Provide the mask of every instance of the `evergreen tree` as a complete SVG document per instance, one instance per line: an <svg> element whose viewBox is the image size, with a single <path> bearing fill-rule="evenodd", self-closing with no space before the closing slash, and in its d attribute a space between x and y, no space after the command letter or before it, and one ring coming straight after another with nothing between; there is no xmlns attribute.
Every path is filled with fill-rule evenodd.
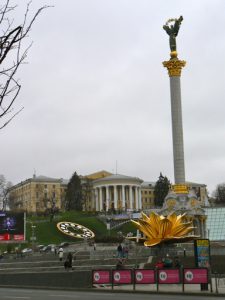
<svg viewBox="0 0 225 300"><path fill-rule="evenodd" d="M155 185L154 191L155 201L155 205L159 207L162 207L164 200L168 193L170 186L170 182L166 176L164 177L160 171L160 175Z"/></svg>
<svg viewBox="0 0 225 300"><path fill-rule="evenodd" d="M65 197L66 204L65 206L66 210L76 210L81 211L82 209L82 189L80 177L78 176L76 172L72 175L72 176L67 186L66 199Z"/></svg>
<svg viewBox="0 0 225 300"><path fill-rule="evenodd" d="M215 191L214 192L215 197L216 199L216 203L220 205L225 205L225 183L220 183L222 184L218 184Z"/></svg>

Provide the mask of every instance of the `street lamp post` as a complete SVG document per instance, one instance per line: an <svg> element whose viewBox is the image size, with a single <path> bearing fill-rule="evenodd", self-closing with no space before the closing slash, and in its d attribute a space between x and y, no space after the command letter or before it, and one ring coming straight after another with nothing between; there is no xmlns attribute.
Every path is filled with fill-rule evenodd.
<svg viewBox="0 0 225 300"><path fill-rule="evenodd" d="M34 252L34 244L36 240L35 231L36 226L32 224L31 227L31 231L32 229L31 234L32 232L31 237L32 245L32 249Z"/></svg>

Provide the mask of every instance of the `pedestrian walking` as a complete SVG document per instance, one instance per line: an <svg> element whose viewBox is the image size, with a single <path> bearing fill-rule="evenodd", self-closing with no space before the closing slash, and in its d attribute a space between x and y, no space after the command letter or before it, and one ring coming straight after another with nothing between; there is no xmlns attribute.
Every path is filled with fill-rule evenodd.
<svg viewBox="0 0 225 300"><path fill-rule="evenodd" d="M64 251L63 248L59 248L58 254L60 262L61 261L63 260L63 255Z"/></svg>
<svg viewBox="0 0 225 300"><path fill-rule="evenodd" d="M64 266L66 270L71 269L72 269L72 265L73 257L71 252L69 252L64 263Z"/></svg>
<svg viewBox="0 0 225 300"><path fill-rule="evenodd" d="M117 248L117 257L122 258L123 254L123 249L121 244L119 244Z"/></svg>

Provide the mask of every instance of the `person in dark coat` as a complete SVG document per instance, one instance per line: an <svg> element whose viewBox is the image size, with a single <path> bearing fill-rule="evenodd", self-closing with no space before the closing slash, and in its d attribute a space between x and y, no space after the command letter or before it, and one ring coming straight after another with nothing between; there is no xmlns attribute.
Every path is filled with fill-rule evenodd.
<svg viewBox="0 0 225 300"><path fill-rule="evenodd" d="M117 257L122 258L123 254L123 249L121 244L119 244L117 248Z"/></svg>
<svg viewBox="0 0 225 300"><path fill-rule="evenodd" d="M73 257L71 252L69 252L66 259L64 263L64 266L66 270L71 269L72 269L72 263Z"/></svg>

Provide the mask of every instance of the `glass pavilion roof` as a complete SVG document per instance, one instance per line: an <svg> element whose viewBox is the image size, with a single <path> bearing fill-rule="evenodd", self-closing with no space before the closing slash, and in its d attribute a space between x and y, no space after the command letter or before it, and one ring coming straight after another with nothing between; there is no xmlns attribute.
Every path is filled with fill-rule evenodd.
<svg viewBox="0 0 225 300"><path fill-rule="evenodd" d="M206 224L207 236L208 236L210 240L214 241L225 240L225 207L217 207L215 208L204 208L205 212L207 216Z"/></svg>

